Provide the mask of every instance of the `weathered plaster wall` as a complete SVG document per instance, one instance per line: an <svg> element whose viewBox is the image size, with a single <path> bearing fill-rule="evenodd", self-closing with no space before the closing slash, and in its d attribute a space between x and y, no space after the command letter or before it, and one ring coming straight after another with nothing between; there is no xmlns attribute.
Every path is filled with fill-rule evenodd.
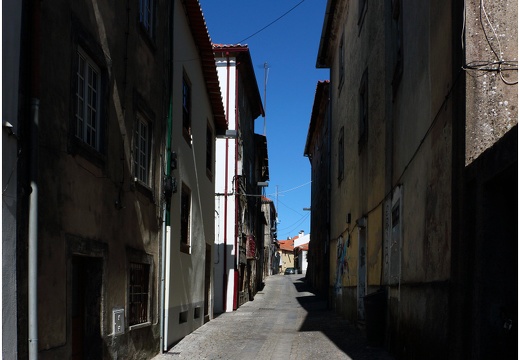
<svg viewBox="0 0 520 360"><path fill-rule="evenodd" d="M518 26L517 22L518 10L518 2L509 0L505 1L483 1L484 7L480 7L480 0L466 1L465 63L467 68L466 87L467 100L466 113L466 165L468 165L518 123L518 85L512 85L518 82L518 70L510 70L518 67ZM499 69L498 61L504 61L500 67L502 71L485 71L484 69Z"/></svg>
<svg viewBox="0 0 520 360"><path fill-rule="evenodd" d="M71 346L71 260L73 255L91 256L102 259L101 330L104 357L146 358L156 353L159 345L158 310L159 239L161 210L160 199L161 159L159 155L164 146L163 134L165 113L165 80L162 74L166 66L163 48L165 32L157 32L154 45L150 44L144 33L139 29L137 9L129 9L128 17L115 14L127 14L126 3L72 2L55 0L42 3L42 22L46 25L42 36L42 88L40 122L40 156L39 279L39 345L42 358L70 358ZM102 101L107 107L102 116L104 138L102 156L86 154L73 145L74 131L70 119L74 117L74 63L79 38L84 38L82 45L90 51L99 63L104 79ZM151 256L150 321L147 325L131 329L126 325L124 334L116 336L112 333L112 308L125 308L125 318L128 314L128 248ZM153 124L151 180L147 187L134 182L132 159L135 118L138 111L143 111L143 105ZM159 11L157 20L159 24L166 24L167 11ZM93 244L99 244L104 250L100 252L92 250ZM165 2L157 2L157 9L166 9Z"/></svg>
<svg viewBox="0 0 520 360"><path fill-rule="evenodd" d="M2 241L1 249L2 261L2 276L1 280L2 296L1 314L2 318L2 358L9 359L18 359L18 299L19 295L17 269L17 247L22 245L18 240L17 217L20 205L18 199L18 139L14 136L9 136L8 130L3 127L2 132ZM2 121L7 121L13 126L12 130L15 134L19 134L19 104L20 54L22 35L22 3L15 1L5 1L3 5L3 12L10 16L3 16L3 26L2 47L3 51L2 92Z"/></svg>
<svg viewBox="0 0 520 360"><path fill-rule="evenodd" d="M357 220L367 215L367 275L368 285L376 285L380 283L382 247L382 227L380 202L384 199L385 163L385 87L380 85L386 74L385 63L384 30L384 3L368 2L368 7L362 23L358 25L359 4L354 2L348 6L347 18L336 34L336 51L339 52L343 30L344 42L345 69L343 84L339 76L339 53L335 55L331 69L332 113L332 167L331 184L332 188L331 201L331 283L336 289L336 294L352 292L338 289L342 287L354 287L354 294L358 281L358 235L355 226ZM360 102L360 90L363 74L366 69L368 76L368 136L364 144L359 130ZM338 151L339 135L343 127L344 138L344 179L338 179ZM339 263L335 257L338 253L338 237L343 236L341 241L346 242L347 232L351 232L349 246L340 245L349 254ZM356 301L356 297L351 300L346 300L345 295L341 295L344 301ZM350 214L351 223L347 224L347 215Z"/></svg>

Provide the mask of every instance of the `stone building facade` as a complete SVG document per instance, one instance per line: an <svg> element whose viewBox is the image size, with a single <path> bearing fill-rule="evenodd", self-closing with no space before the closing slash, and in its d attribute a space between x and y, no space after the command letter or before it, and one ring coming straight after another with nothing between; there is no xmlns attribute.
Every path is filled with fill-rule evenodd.
<svg viewBox="0 0 520 360"><path fill-rule="evenodd" d="M330 69L330 125L331 141L330 164L330 243L328 247L330 265L329 296L331 306L365 330L371 341L384 345L402 359L458 358L471 352L471 358L485 358L494 353L507 357L515 354L516 314L511 303L516 302L516 272L503 263L517 263L516 230L511 224L517 213L516 192L513 185L516 180L517 144L517 4L450 1L441 6L432 1L409 2L405 1L372 2L360 1L328 1L316 67ZM499 226L495 232L486 224L488 219ZM311 197L326 195L319 191Z"/></svg>

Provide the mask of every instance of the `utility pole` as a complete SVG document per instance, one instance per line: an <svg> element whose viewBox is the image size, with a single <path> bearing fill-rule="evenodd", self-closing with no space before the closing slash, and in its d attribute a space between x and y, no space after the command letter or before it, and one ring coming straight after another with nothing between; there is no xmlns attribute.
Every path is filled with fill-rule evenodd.
<svg viewBox="0 0 520 360"><path fill-rule="evenodd" d="M278 202L278 185L276 185L276 194L275 192L276 200L276 210L277 216L279 211ZM278 217L278 215L276 221L278 225L279 222Z"/></svg>

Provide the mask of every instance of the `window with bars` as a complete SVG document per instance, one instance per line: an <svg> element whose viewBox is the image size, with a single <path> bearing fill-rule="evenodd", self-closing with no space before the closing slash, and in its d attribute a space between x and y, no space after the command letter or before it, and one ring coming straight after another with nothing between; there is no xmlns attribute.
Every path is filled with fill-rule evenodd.
<svg viewBox="0 0 520 360"><path fill-rule="evenodd" d="M182 98L183 116L183 135L187 142L191 144L191 85L189 80L186 74L184 74L183 79L182 89L182 93L183 99Z"/></svg>
<svg viewBox="0 0 520 360"><path fill-rule="evenodd" d="M128 304L129 308L128 319L129 326L141 324L149 322L149 304L150 292L149 285L150 265L148 264L130 262L129 283L129 299Z"/></svg>
<svg viewBox="0 0 520 360"><path fill-rule="evenodd" d="M87 145L97 151L101 150L100 142L101 124L100 125L101 111L101 72L99 68L91 58L80 48L78 48L78 62L76 74L76 112L75 110L76 127L75 136Z"/></svg>
<svg viewBox="0 0 520 360"><path fill-rule="evenodd" d="M139 0L139 7L140 10L139 15L139 19L140 23L147 34L152 40L154 36L154 0Z"/></svg>
<svg viewBox="0 0 520 360"><path fill-rule="evenodd" d="M135 127L134 152L134 174L135 178L146 185L150 185L149 180L151 152L151 123L142 116L138 114Z"/></svg>

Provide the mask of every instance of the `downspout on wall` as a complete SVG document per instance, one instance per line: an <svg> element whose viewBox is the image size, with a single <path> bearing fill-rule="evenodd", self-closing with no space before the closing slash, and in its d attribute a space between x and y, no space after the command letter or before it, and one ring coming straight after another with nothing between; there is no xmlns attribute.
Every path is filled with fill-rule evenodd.
<svg viewBox="0 0 520 360"><path fill-rule="evenodd" d="M39 144L38 137L40 93L40 25L41 21L40 4L39 0L32 0L30 13L32 34L30 54L31 71L30 86L30 150L30 182L31 192L29 196L29 215L28 238L28 340L29 360L38 360L38 286L37 282L38 278L38 165L38 148Z"/></svg>
<svg viewBox="0 0 520 360"><path fill-rule="evenodd" d="M164 179L161 184L165 198L163 206L161 245L160 252L161 258L160 311L160 342L161 352L167 351L167 341L165 338L165 329L166 321L165 302L166 284L165 280L166 266L166 244L167 224L170 224L170 212L171 192L168 197L165 187L165 182L171 179L171 140L173 97L173 81L174 63L173 59L174 53L173 49L174 39L174 12L175 2L170 2L169 43L169 59L168 98L169 102L167 118L166 141L166 146ZM173 182L170 184L173 186Z"/></svg>

